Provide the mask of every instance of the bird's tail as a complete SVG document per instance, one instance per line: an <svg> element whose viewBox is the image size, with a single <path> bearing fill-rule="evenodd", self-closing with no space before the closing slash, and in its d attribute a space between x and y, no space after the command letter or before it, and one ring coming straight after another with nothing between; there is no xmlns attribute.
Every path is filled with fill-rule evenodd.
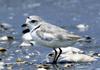
<svg viewBox="0 0 100 70"><path fill-rule="evenodd" d="M88 36L84 36L86 37L82 37L81 39L78 39L78 42L82 42L91 43L92 42L92 38Z"/></svg>

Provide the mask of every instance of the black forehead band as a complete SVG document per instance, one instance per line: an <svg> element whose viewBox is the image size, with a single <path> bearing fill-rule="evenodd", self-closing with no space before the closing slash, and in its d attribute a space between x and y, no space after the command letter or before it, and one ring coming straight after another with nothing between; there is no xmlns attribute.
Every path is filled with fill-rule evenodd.
<svg viewBox="0 0 100 70"><path fill-rule="evenodd" d="M28 29L26 29L21 32L24 34L30 32L30 30Z"/></svg>

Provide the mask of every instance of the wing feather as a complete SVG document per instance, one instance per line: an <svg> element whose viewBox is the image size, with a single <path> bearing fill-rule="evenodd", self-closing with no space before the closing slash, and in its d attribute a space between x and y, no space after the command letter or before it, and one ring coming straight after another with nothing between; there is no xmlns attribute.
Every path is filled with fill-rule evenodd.
<svg viewBox="0 0 100 70"><path fill-rule="evenodd" d="M53 35L49 33L45 33L41 31L36 31L37 36L42 40L49 41L50 41L54 40L54 36Z"/></svg>
<svg viewBox="0 0 100 70"><path fill-rule="evenodd" d="M54 25L49 24L45 25L47 24L43 25L40 27L40 30L37 30L37 35L43 40L49 41L56 40L63 41L67 40L74 41L80 39L81 37L77 35L71 33L66 30Z"/></svg>

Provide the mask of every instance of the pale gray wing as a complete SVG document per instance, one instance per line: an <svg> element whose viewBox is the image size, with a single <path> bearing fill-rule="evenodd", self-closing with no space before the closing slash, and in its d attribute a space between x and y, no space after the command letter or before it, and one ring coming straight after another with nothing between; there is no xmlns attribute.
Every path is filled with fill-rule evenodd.
<svg viewBox="0 0 100 70"><path fill-rule="evenodd" d="M69 40L76 41L82 38L81 37L81 36L73 34L67 34L66 37L68 37Z"/></svg>
<svg viewBox="0 0 100 70"><path fill-rule="evenodd" d="M36 31L37 36L43 40L47 41L51 41L56 40L63 41L67 40L72 41L76 41L81 38L80 36L72 34L65 34L67 33L61 34L60 32L58 33L53 33L41 31Z"/></svg>
<svg viewBox="0 0 100 70"><path fill-rule="evenodd" d="M49 41L56 40L62 41L69 40L73 41L76 40L80 39L81 37L77 35L71 33L66 30L63 29L57 26L50 24L47 24L43 25L39 28L41 29L36 32L39 37L43 40Z"/></svg>
<svg viewBox="0 0 100 70"><path fill-rule="evenodd" d="M55 26L55 25L51 25L54 28L49 29L49 31L53 31L54 34L56 35L56 37L58 38L58 40L62 40L63 41L63 40L71 40L71 41L76 41L81 38L81 36L69 32L68 30L65 30L66 29L60 28L61 27ZM49 25L50 26L50 25Z"/></svg>
<svg viewBox="0 0 100 70"><path fill-rule="evenodd" d="M41 31L36 31L37 36L42 40L47 41L51 41L55 39L55 36L53 34Z"/></svg>

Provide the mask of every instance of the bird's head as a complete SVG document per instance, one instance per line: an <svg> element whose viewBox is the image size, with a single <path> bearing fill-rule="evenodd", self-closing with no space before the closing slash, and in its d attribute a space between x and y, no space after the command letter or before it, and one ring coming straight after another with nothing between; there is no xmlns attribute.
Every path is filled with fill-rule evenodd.
<svg viewBox="0 0 100 70"><path fill-rule="evenodd" d="M43 20L38 16L28 16L26 19L25 25L24 23L22 26L23 27L29 27L30 30L33 29L37 28L41 23L39 23Z"/></svg>

